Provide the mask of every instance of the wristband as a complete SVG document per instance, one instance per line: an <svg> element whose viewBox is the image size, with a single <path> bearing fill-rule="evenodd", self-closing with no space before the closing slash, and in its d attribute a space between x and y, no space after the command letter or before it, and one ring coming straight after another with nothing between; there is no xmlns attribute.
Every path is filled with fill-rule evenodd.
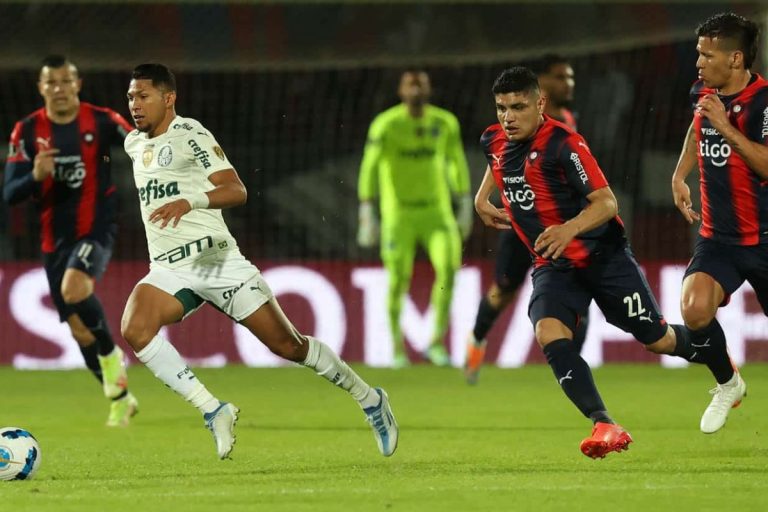
<svg viewBox="0 0 768 512"><path fill-rule="evenodd" d="M210 201L208 195L204 192L200 192L185 198L189 203L192 209L204 209L208 207Z"/></svg>

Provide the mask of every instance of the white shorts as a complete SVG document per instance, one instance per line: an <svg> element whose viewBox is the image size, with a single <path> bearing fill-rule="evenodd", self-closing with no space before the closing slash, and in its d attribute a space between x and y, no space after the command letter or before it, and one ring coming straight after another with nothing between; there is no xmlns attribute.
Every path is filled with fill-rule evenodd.
<svg viewBox="0 0 768 512"><path fill-rule="evenodd" d="M171 269L157 265L137 284L149 284L177 298L184 305L184 319L207 302L226 314L238 322L246 318L273 297L273 293L263 278L260 270L237 251L229 251L223 254L219 253L215 259L206 258L178 269Z"/></svg>

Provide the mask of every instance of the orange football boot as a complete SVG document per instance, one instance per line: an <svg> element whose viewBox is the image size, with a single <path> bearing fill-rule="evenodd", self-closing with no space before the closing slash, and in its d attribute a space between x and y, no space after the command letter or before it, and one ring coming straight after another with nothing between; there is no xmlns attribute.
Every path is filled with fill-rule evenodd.
<svg viewBox="0 0 768 512"><path fill-rule="evenodd" d="M603 458L609 453L614 451L619 452L624 450L628 450L628 446L633 440L629 433L624 430L620 425L601 422L597 422L594 426L590 437L583 440L579 446L583 454L594 459Z"/></svg>

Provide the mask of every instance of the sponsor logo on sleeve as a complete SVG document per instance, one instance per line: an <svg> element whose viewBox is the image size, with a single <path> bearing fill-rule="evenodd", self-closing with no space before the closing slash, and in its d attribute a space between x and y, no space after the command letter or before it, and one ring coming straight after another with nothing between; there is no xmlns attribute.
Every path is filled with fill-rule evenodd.
<svg viewBox="0 0 768 512"><path fill-rule="evenodd" d="M225 154L220 146L215 146L214 145L213 150L217 157L218 157L222 160L226 160L226 158Z"/></svg>
<svg viewBox="0 0 768 512"><path fill-rule="evenodd" d="M205 169L210 168L212 164L210 162L210 156L208 152L202 149L199 145L194 139L188 140L188 145L192 148L195 159L197 159L203 167Z"/></svg>
<svg viewBox="0 0 768 512"><path fill-rule="evenodd" d="M587 183L589 179L587 175L586 171L582 163L578 154L573 151L570 155L570 159L573 163L583 184Z"/></svg>

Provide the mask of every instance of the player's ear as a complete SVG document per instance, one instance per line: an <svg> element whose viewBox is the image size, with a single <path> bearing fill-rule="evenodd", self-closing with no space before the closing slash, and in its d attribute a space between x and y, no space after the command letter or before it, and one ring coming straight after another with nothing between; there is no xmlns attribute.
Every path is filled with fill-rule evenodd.
<svg viewBox="0 0 768 512"><path fill-rule="evenodd" d="M166 107L172 107L175 105L176 97L176 92L174 91L168 91L168 92L164 94L164 98Z"/></svg>
<svg viewBox="0 0 768 512"><path fill-rule="evenodd" d="M546 97L547 96L542 93L540 93L538 98L537 101L537 109L539 114L543 114L544 112L546 101Z"/></svg>
<svg viewBox="0 0 768 512"><path fill-rule="evenodd" d="M743 64L743 52L737 50L731 53L731 68L735 69L741 67L741 64Z"/></svg>
<svg viewBox="0 0 768 512"><path fill-rule="evenodd" d="M76 94L79 94L82 88L82 79L80 78L79 77L76 81Z"/></svg>

